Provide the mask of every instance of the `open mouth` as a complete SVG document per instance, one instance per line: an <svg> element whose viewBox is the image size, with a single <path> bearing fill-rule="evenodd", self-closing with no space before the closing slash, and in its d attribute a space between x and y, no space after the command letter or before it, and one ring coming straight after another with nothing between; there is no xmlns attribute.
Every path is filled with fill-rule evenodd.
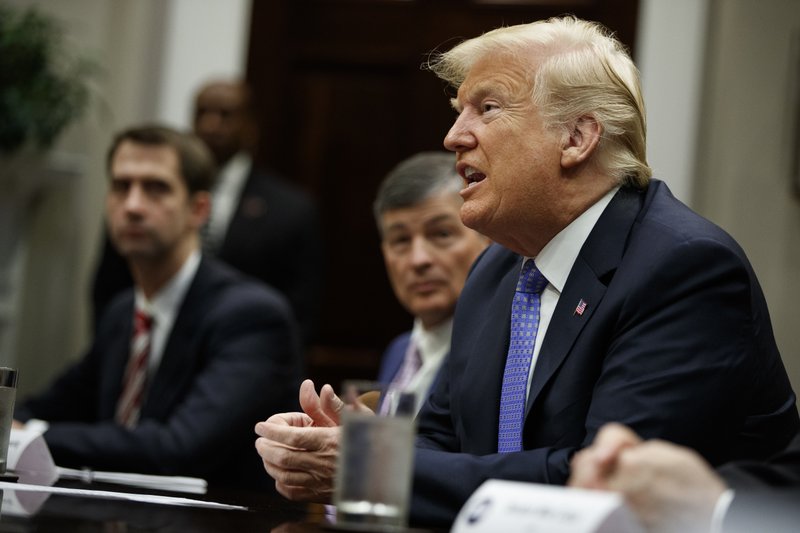
<svg viewBox="0 0 800 533"><path fill-rule="evenodd" d="M486 178L486 175L476 169L468 166L463 169L462 175L466 183L467 188L473 187Z"/></svg>

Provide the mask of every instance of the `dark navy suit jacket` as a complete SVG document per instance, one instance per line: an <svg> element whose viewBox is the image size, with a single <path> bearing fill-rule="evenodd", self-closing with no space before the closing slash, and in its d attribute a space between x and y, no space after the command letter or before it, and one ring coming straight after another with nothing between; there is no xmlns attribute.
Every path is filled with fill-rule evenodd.
<svg viewBox="0 0 800 533"><path fill-rule="evenodd" d="M44 437L58 466L169 475L186 475L206 478L210 484L271 487L274 483L269 479L254 448L254 424L273 414L296 409L301 369L296 327L285 299L275 291L245 278L221 263L204 257L177 315L156 374L151 378L138 426L131 431L114 423L114 414L130 349L134 300L132 288L122 293L110 304L97 329L96 336L88 353L38 396L18 406L16 416L23 421L33 417L51 422Z"/></svg>
<svg viewBox="0 0 800 533"><path fill-rule="evenodd" d="M591 443L601 425L612 420L627 424L644 438L663 438L695 448L714 465L740 458L764 458L786 446L799 427L795 398L777 350L763 294L745 254L729 235L676 200L662 182L654 180L645 192L623 187L612 199L582 247L567 280L544 339L532 379L523 432L523 452L497 454L498 417L501 387L509 337L511 303L523 258L494 244L477 260L457 304L451 350L427 403L419 413L411 519L415 524L449 525L468 496L486 479L495 478L557 484L566 482L573 452ZM581 299L587 303L582 315L574 312Z"/></svg>
<svg viewBox="0 0 800 533"><path fill-rule="evenodd" d="M395 338L388 346L382 357L378 375L378 381L387 384L391 382L399 371L402 366L411 338L411 331L402 334Z"/></svg>
<svg viewBox="0 0 800 533"><path fill-rule="evenodd" d="M322 276L323 245L316 208L309 197L277 175L253 167L241 195L240 200L217 254L218 258L241 271L265 282L285 295L289 302L300 326L302 338L308 343L312 339L318 317Z"/></svg>

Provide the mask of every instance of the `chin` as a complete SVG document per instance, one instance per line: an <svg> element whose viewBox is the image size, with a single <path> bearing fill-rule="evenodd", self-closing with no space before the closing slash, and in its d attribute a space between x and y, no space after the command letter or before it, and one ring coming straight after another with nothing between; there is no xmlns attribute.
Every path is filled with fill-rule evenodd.
<svg viewBox="0 0 800 533"><path fill-rule="evenodd" d="M465 226L478 232L483 233L482 229L484 229L487 221L490 217L491 211L476 205L471 202L467 202L462 205L459 214L462 222Z"/></svg>

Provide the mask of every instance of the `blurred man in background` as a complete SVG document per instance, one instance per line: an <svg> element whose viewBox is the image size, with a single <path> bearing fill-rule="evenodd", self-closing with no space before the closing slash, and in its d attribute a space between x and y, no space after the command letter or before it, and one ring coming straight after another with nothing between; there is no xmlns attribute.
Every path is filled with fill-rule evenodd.
<svg viewBox="0 0 800 533"><path fill-rule="evenodd" d="M201 87L195 98L193 123L194 131L209 146L218 167L218 176L212 192L211 210L208 222L201 230L203 252L213 255L244 273L265 282L284 294L290 303L301 329L301 335L306 344L312 339L320 301L322 243L316 209L309 197L277 175L257 166L252 158L258 135L253 98L248 86L242 81L219 80L210 82ZM131 284L130 275L124 263L107 241L96 276L93 291L96 315L118 290Z"/></svg>
<svg viewBox="0 0 800 533"><path fill-rule="evenodd" d="M417 411L424 401L444 358L449 351L452 331L452 319L457 300L473 262L489 243L488 239L463 225L458 214L463 201L458 194L463 183L455 170L455 157L448 152L423 152L404 160L390 171L380 186L374 205L374 214L381 237L381 247L389 279L396 296L405 309L414 316L413 330L397 337L386 350L381 364L378 380L390 384L390 389L415 393Z"/></svg>
<svg viewBox="0 0 800 533"><path fill-rule="evenodd" d="M200 253L200 231L208 216L214 172L214 162L206 146L197 137L154 125L128 129L116 136L107 155L110 180L105 213L111 242L130 268L135 286L119 293L102 312L90 350L40 394L19 404L15 413L18 420L42 419L48 425L44 437L57 465L66 467L201 477L216 485L264 486L257 455L252 452L252 424L267 412L278 412L294 405L301 367L296 326L285 298L279 293Z"/></svg>

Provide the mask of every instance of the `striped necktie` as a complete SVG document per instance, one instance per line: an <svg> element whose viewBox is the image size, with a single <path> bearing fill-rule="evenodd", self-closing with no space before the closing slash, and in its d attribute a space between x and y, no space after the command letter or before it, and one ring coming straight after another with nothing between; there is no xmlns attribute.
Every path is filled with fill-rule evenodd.
<svg viewBox="0 0 800 533"><path fill-rule="evenodd" d="M152 317L137 309L134 318L134 331L131 343L131 352L123 380L122 392L117 405L116 419L119 424L129 428L135 427L138 421L145 390L150 350L153 321Z"/></svg>
<svg viewBox="0 0 800 533"><path fill-rule="evenodd" d="M422 366L421 354L415 342L412 340L407 348L402 365L388 386L386 398L391 398L391 401L382 401L379 413L385 416L388 412L394 400L394 396L399 393L405 392Z"/></svg>
<svg viewBox="0 0 800 533"><path fill-rule="evenodd" d="M520 274L512 306L510 340L502 386L499 417L498 452L504 453L522 450L522 431L526 401L528 377L539 324L540 306L540 294L548 282L537 268L532 259L526 261Z"/></svg>

